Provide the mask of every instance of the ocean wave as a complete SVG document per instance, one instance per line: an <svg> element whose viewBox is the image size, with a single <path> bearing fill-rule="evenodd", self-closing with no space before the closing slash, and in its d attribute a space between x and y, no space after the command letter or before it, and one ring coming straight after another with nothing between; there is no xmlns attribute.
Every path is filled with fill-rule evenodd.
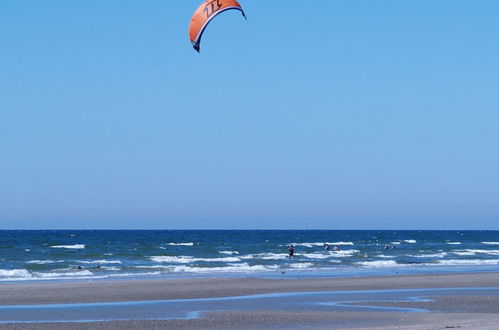
<svg viewBox="0 0 499 330"><path fill-rule="evenodd" d="M396 261L392 260L379 260L375 261L369 261L357 262L356 264L364 267L371 268L379 268L390 267L399 266L399 265Z"/></svg>
<svg viewBox="0 0 499 330"><path fill-rule="evenodd" d="M446 242L446 244L453 245L460 245L463 243L459 242Z"/></svg>
<svg viewBox="0 0 499 330"><path fill-rule="evenodd" d="M331 255L329 254L325 254L311 253L309 254L302 254L305 258L314 259L326 259L331 257Z"/></svg>
<svg viewBox="0 0 499 330"><path fill-rule="evenodd" d="M37 264L41 265L46 264L58 263L65 262L65 260L29 260L31 261L27 261L26 264Z"/></svg>
<svg viewBox="0 0 499 330"><path fill-rule="evenodd" d="M74 262L85 264L121 264L123 263L119 260L77 260Z"/></svg>
<svg viewBox="0 0 499 330"><path fill-rule="evenodd" d="M237 251L219 251L220 254L224 254L229 255L239 254L239 252Z"/></svg>
<svg viewBox="0 0 499 330"><path fill-rule="evenodd" d="M409 240L404 240L405 243L413 244L417 243L417 241L413 239L407 239Z"/></svg>
<svg viewBox="0 0 499 330"><path fill-rule="evenodd" d="M468 260L456 259L452 259L448 260L440 260L436 262L440 265L453 266L475 265L499 265L499 259L490 259L486 260L482 259L472 259Z"/></svg>
<svg viewBox="0 0 499 330"><path fill-rule="evenodd" d="M482 244L491 245L499 245L499 242L481 242Z"/></svg>
<svg viewBox="0 0 499 330"><path fill-rule="evenodd" d="M102 265L101 270L110 271L120 271L121 269L120 267L104 266L103 267Z"/></svg>
<svg viewBox="0 0 499 330"><path fill-rule="evenodd" d="M6 280L3 278L30 278L33 276L25 269L0 269L0 277L2 280Z"/></svg>
<svg viewBox="0 0 499 330"><path fill-rule="evenodd" d="M465 250L460 250L452 251L453 254L461 256L473 256L479 254L491 255L495 256L499 255L499 250L493 250L473 249L463 249Z"/></svg>
<svg viewBox="0 0 499 330"><path fill-rule="evenodd" d="M355 244L352 242L345 242L341 241L339 242L314 242L306 243L308 242L302 243L289 243L288 246L292 244L292 245L297 246L302 246L311 248L312 247L316 247L320 246L322 247L326 245L327 244L331 246L337 245L340 246L351 246Z"/></svg>
<svg viewBox="0 0 499 330"><path fill-rule="evenodd" d="M87 278L90 276L94 275L91 271L87 270L77 270L79 271L65 272L53 272L47 273L43 272L34 272L32 276L38 279L49 279L70 278L80 278L84 277Z"/></svg>
<svg viewBox="0 0 499 330"><path fill-rule="evenodd" d="M429 254L411 255L407 255L407 257L420 258L441 258L446 256L449 254L446 252L443 252L439 253Z"/></svg>
<svg viewBox="0 0 499 330"><path fill-rule="evenodd" d="M196 258L189 256L153 256L149 258L149 259L155 262L170 263L184 263L207 262L234 262L241 261L241 259L237 257L226 257L204 258Z"/></svg>
<svg viewBox="0 0 499 330"><path fill-rule="evenodd" d="M246 260L251 259L272 260L279 260L288 259L288 255L284 253L262 253L258 254L252 254L240 256L239 258L242 259Z"/></svg>
<svg viewBox="0 0 499 330"><path fill-rule="evenodd" d="M72 245L59 245L51 246L51 248L57 248L74 249L85 249L85 244L76 244Z"/></svg>
<svg viewBox="0 0 499 330"><path fill-rule="evenodd" d="M313 267L315 265L312 263L292 263L288 266L291 268L296 269L304 269Z"/></svg>
<svg viewBox="0 0 499 330"><path fill-rule="evenodd" d="M160 269L164 272L179 273L223 273L238 272L242 273L259 272L279 269L279 265L253 265L251 266L247 263L241 263L239 264L234 264L222 267L201 267L182 265L175 265L165 266L155 265L149 267L152 269ZM137 266L134 268L147 269L149 266Z"/></svg>
<svg viewBox="0 0 499 330"><path fill-rule="evenodd" d="M355 249L350 249L352 250L345 250L333 251L329 251L332 256L341 258L350 257L358 253L360 253L360 251Z"/></svg>
<svg viewBox="0 0 499 330"><path fill-rule="evenodd" d="M169 242L171 243L167 243L167 245L172 246L193 246L194 244L193 242L181 243Z"/></svg>

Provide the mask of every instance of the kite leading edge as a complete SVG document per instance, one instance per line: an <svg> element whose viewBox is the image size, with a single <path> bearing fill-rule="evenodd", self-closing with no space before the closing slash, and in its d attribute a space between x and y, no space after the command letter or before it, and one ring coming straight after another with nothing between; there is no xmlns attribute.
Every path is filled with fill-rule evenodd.
<svg viewBox="0 0 499 330"><path fill-rule="evenodd" d="M200 5L194 13L191 20L189 28L189 37L194 49L198 52L200 51L200 46L201 38L207 26L211 21L215 17L221 13L225 11L233 9L237 10L241 12L244 18L247 18L240 4L235 0L206 0Z"/></svg>

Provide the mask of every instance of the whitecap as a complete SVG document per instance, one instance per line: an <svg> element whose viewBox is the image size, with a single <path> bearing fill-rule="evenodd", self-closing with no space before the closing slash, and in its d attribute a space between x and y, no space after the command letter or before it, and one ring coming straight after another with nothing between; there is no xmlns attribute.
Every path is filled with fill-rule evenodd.
<svg viewBox="0 0 499 330"><path fill-rule="evenodd" d="M237 251L219 251L220 254L224 254L229 255L239 254L239 252Z"/></svg>
<svg viewBox="0 0 499 330"><path fill-rule="evenodd" d="M430 254L412 255L407 255L407 257L422 258L441 258L447 256L447 254L446 252L443 252L439 253Z"/></svg>
<svg viewBox="0 0 499 330"><path fill-rule="evenodd" d="M337 245L346 246L350 246L355 244L352 242L345 242L342 241L338 242L315 242L295 243L291 243L287 245L289 245L309 247L325 246L327 244L331 246Z"/></svg>
<svg viewBox="0 0 499 330"><path fill-rule="evenodd" d="M234 262L241 261L241 259L237 257L227 257L205 258L196 258L189 256L153 256L149 258L149 259L155 262L170 263L183 263L206 262Z"/></svg>
<svg viewBox="0 0 499 330"><path fill-rule="evenodd" d="M51 248L57 248L74 249L83 249L85 248L85 244L76 244L74 245L61 245L51 246Z"/></svg>
<svg viewBox="0 0 499 330"><path fill-rule="evenodd" d="M446 242L446 244L453 245L460 245L463 243L459 242Z"/></svg>
<svg viewBox="0 0 499 330"><path fill-rule="evenodd" d="M77 260L76 262L84 264L121 264L123 263L119 260Z"/></svg>
<svg viewBox="0 0 499 330"><path fill-rule="evenodd" d="M188 263L192 262L193 257L187 256L153 256L149 258L149 259L155 262L166 263Z"/></svg>
<svg viewBox="0 0 499 330"><path fill-rule="evenodd" d="M356 264L369 268L377 268L392 267L400 265L395 261L393 260L378 260L376 261L369 261L357 262Z"/></svg>
<svg viewBox="0 0 499 330"><path fill-rule="evenodd" d="M25 278L27 279L32 277L32 275L25 269L0 269L0 278L10 277L13 278Z"/></svg>
<svg viewBox="0 0 499 330"><path fill-rule="evenodd" d="M61 278L65 278L86 277L91 276L94 274L88 270L77 270L79 271L67 272L61 272L41 273L42 272L33 273L33 276L37 278L54 279Z"/></svg>
<svg viewBox="0 0 499 330"><path fill-rule="evenodd" d="M499 242L482 242L482 244L491 245L499 245Z"/></svg>
<svg viewBox="0 0 499 330"><path fill-rule="evenodd" d="M310 254L302 254L305 258L314 259L326 259L331 257L331 255L329 254L322 254L312 253Z"/></svg>
<svg viewBox="0 0 499 330"><path fill-rule="evenodd" d="M437 261L438 264L443 265L453 266L453 265L457 266L464 265L499 265L499 259L490 259L486 260L480 259L476 259L466 260L458 259L452 260L441 260Z"/></svg>
<svg viewBox="0 0 499 330"><path fill-rule="evenodd" d="M329 251L332 256L335 257L343 258L346 257L350 257L360 252L359 250L353 249L351 250L345 250L333 251Z"/></svg>
<svg viewBox="0 0 499 330"><path fill-rule="evenodd" d="M27 261L26 264L41 264L39 265L45 264L60 263L66 261L64 260L29 260L31 261Z"/></svg>
<svg viewBox="0 0 499 330"><path fill-rule="evenodd" d="M460 250L452 251L453 254L464 256L472 256L478 254L492 255L496 256L499 255L499 250L493 250L473 249L466 249L464 250Z"/></svg>
<svg viewBox="0 0 499 330"><path fill-rule="evenodd" d="M238 257L241 259L246 259L244 260L252 259L271 260L279 260L288 259L288 255L283 253L261 253L259 254L255 254L245 255Z"/></svg>
<svg viewBox="0 0 499 330"><path fill-rule="evenodd" d="M182 243L178 243L172 242L171 243L167 243L167 245L172 246L192 246L195 244L192 242Z"/></svg>
<svg viewBox="0 0 499 330"><path fill-rule="evenodd" d="M278 269L279 266L275 265L257 265L251 266L247 263L241 263L223 267L198 267L183 265L162 266L160 269L166 272L170 272L175 273L179 272L188 273L225 273L234 272L245 273L266 271ZM146 268L148 266L137 266L142 268ZM156 266L152 266L153 269L157 268Z"/></svg>
<svg viewBox="0 0 499 330"><path fill-rule="evenodd" d="M312 267L315 264L311 263L292 263L288 266L290 266L290 268L299 269L304 269Z"/></svg>
<svg viewBox="0 0 499 330"><path fill-rule="evenodd" d="M417 241L412 239L408 239L410 240L404 240L404 242L411 244L417 243Z"/></svg>

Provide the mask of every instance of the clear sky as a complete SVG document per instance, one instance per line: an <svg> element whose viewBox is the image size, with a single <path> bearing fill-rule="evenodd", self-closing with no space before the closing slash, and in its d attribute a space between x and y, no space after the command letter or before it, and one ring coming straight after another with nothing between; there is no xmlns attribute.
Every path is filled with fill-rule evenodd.
<svg viewBox="0 0 499 330"><path fill-rule="evenodd" d="M499 0L297 1L240 0L249 18L246 22L236 10L217 16L205 33L199 55L191 48L187 32L189 21L200 0L165 1L97 0L1 0L0 5L0 229L28 228L260 229L499 229Z"/></svg>

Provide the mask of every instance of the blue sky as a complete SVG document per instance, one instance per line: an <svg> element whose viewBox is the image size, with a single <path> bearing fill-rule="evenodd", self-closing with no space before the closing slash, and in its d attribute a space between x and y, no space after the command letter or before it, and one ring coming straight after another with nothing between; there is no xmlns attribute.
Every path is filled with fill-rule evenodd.
<svg viewBox="0 0 499 330"><path fill-rule="evenodd" d="M499 229L499 2L495 1L292 1L240 0L248 16L247 22L234 10L215 18L204 35L199 55L190 46L186 27L200 0L150 1L98 0L72 1L2 0L0 8L0 228L146 228L381 229Z"/></svg>

